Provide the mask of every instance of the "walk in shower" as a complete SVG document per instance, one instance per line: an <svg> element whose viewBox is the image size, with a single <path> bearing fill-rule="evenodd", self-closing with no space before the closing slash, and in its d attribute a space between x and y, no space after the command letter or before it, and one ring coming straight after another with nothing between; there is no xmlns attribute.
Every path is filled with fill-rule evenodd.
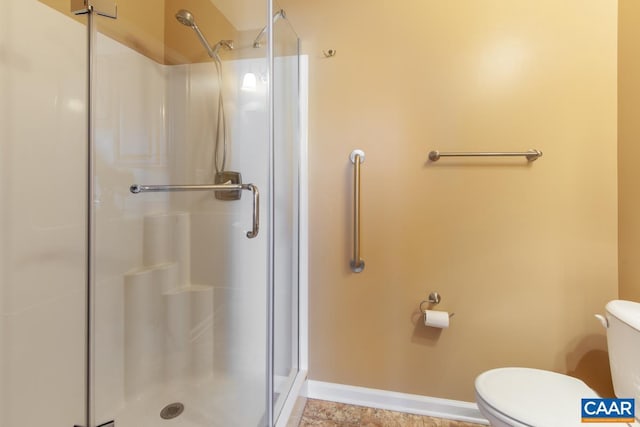
<svg viewBox="0 0 640 427"><path fill-rule="evenodd" d="M0 19L0 386L0 427L89 426L143 427L163 425L180 427L275 426L300 371L299 347L300 219L301 188L300 75L298 39L283 11L270 0L166 0L120 1L117 6L110 0L0 0L4 11Z"/></svg>

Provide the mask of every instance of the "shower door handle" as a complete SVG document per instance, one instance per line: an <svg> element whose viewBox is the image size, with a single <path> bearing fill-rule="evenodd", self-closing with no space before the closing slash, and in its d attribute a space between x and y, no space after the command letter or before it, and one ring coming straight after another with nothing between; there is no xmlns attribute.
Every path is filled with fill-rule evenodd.
<svg viewBox="0 0 640 427"><path fill-rule="evenodd" d="M252 191L253 205L253 213L252 230L246 233L247 238L253 238L257 237L259 230L259 193L258 189L255 185L251 184L243 184L243 189Z"/></svg>
<svg viewBox="0 0 640 427"><path fill-rule="evenodd" d="M229 191L246 190L252 192L253 209L252 222L252 230L246 232L247 238L256 238L259 232L259 189L253 184L215 184L193 185L143 185L135 184L130 186L130 192L135 194L147 192L166 192L189 191Z"/></svg>

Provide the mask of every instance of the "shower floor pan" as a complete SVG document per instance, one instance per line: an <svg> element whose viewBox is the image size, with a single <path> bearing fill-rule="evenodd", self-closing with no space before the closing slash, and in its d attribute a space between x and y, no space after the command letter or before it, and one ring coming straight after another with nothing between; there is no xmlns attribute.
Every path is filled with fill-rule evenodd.
<svg viewBox="0 0 640 427"><path fill-rule="evenodd" d="M263 379L233 379L213 378L206 381L195 383L174 384L148 393L123 407L115 419L115 426L120 427L155 427L159 426L176 427L247 427L260 425L264 415L265 405L265 385ZM182 404L184 408L180 414L170 419L164 419L160 414L167 406L175 403ZM180 412L177 408L173 407L165 410L165 414Z"/></svg>

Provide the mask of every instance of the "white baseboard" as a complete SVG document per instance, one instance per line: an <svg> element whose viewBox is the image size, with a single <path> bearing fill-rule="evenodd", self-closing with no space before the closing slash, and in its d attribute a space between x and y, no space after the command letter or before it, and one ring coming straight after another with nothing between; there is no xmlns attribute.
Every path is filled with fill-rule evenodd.
<svg viewBox="0 0 640 427"><path fill-rule="evenodd" d="M309 380L301 392L309 398L389 410L473 423L489 425L488 421L481 414L475 403L438 398L352 386Z"/></svg>

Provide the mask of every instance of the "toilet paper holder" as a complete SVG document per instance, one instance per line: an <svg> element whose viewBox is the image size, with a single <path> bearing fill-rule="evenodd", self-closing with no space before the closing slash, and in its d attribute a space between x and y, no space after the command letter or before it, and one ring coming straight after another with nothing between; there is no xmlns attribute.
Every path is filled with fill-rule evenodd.
<svg viewBox="0 0 640 427"><path fill-rule="evenodd" d="M442 299L441 295L437 292L431 292L426 300L421 301L419 305L419 310L423 313L427 310L430 305L436 305L440 303ZM454 316L456 314L454 313L450 313L449 316L450 318ZM423 308L424 304L427 304L427 308Z"/></svg>

